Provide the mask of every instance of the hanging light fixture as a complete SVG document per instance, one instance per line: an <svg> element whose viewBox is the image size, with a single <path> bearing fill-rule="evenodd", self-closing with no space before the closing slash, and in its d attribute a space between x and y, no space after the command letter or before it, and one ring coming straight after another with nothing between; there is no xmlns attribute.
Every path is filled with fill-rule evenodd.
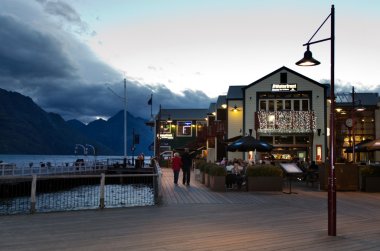
<svg viewBox="0 0 380 251"><path fill-rule="evenodd" d="M312 53L309 49L309 45L307 45L307 49L305 53L304 54L304 58L303 58L297 62L296 61L296 65L301 66L312 66L319 65L320 63L320 62L312 57Z"/></svg>
<svg viewBox="0 0 380 251"><path fill-rule="evenodd" d="M230 110L234 112L240 111L237 106L236 103L233 108L233 109Z"/></svg>

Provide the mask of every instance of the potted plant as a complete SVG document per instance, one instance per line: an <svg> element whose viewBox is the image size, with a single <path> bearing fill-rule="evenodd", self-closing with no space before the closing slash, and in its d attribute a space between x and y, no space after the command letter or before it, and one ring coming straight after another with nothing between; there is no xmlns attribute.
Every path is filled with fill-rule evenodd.
<svg viewBox="0 0 380 251"><path fill-rule="evenodd" d="M194 163L194 169L195 179L199 181L200 182L202 182L203 175L202 171L203 173L204 170L202 166L207 162L205 160L201 159L197 159Z"/></svg>
<svg viewBox="0 0 380 251"><path fill-rule="evenodd" d="M203 184L205 184L205 175L207 171L206 168L207 162L204 160L199 160L196 165L197 165L200 171L200 182Z"/></svg>
<svg viewBox="0 0 380 251"><path fill-rule="evenodd" d="M203 166L204 170L204 183L208 188L210 184L210 177L209 172L211 164L210 162L208 163L207 163Z"/></svg>
<svg viewBox="0 0 380 251"><path fill-rule="evenodd" d="M271 165L254 165L248 167L246 172L248 183L248 191L282 191L283 179L283 172L281 168Z"/></svg>
<svg viewBox="0 0 380 251"><path fill-rule="evenodd" d="M360 168L360 174L361 190L367 192L380 192L380 167L370 166L365 166Z"/></svg>
<svg viewBox="0 0 380 251"><path fill-rule="evenodd" d="M211 190L216 191L225 191L226 175L226 171L224 167L216 164L210 164L209 166L210 188Z"/></svg>

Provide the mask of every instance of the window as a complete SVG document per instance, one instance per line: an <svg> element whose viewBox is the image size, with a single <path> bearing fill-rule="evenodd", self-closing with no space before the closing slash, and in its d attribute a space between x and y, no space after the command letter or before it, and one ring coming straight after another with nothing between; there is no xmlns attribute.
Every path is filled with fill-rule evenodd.
<svg viewBox="0 0 380 251"><path fill-rule="evenodd" d="M293 144L293 136L275 136L275 144Z"/></svg>
<svg viewBox="0 0 380 251"><path fill-rule="evenodd" d="M285 100L285 110L291 110L291 100Z"/></svg>
<svg viewBox="0 0 380 251"><path fill-rule="evenodd" d="M309 111L309 100L302 100L302 110L305 111Z"/></svg>
<svg viewBox="0 0 380 251"><path fill-rule="evenodd" d="M283 110L283 100L276 100L276 107L277 111L279 111Z"/></svg>
<svg viewBox="0 0 380 251"><path fill-rule="evenodd" d="M309 136L295 136L296 145L297 144L308 144L309 142Z"/></svg>
<svg viewBox="0 0 380 251"><path fill-rule="evenodd" d="M274 100L268 100L268 111L274 111Z"/></svg>
<svg viewBox="0 0 380 251"><path fill-rule="evenodd" d="M169 123L165 121L161 121L160 124L160 134L164 134L163 135L167 134L171 134L171 123Z"/></svg>
<svg viewBox="0 0 380 251"><path fill-rule="evenodd" d="M191 137L192 135L192 129L191 131L192 126L192 122L190 121L178 121L177 124L177 136L182 137Z"/></svg>
<svg viewBox="0 0 380 251"><path fill-rule="evenodd" d="M296 111L300 111L300 100L294 100L293 103L293 110Z"/></svg>
<svg viewBox="0 0 380 251"><path fill-rule="evenodd" d="M196 121L196 136L202 135L202 131L203 133L206 129L206 125L207 125L206 121Z"/></svg>
<svg viewBox="0 0 380 251"><path fill-rule="evenodd" d="M260 140L270 144L273 144L273 136L260 136Z"/></svg>
<svg viewBox="0 0 380 251"><path fill-rule="evenodd" d="M266 111L267 110L266 103L267 103L266 100L260 100L260 110L262 110Z"/></svg>

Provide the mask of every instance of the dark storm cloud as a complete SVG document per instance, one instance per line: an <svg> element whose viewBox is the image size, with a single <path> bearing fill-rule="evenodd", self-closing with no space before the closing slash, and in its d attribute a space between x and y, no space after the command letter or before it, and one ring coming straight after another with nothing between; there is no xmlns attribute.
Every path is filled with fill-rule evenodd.
<svg viewBox="0 0 380 251"><path fill-rule="evenodd" d="M335 93L352 93L352 87L356 88L355 89L355 92L360 93L367 93L369 92L380 93L380 86L378 85L371 86L371 88L370 88L362 83L358 82L356 83L343 81L339 79L336 79L335 82ZM324 79L323 79L319 81L324 84L330 84L330 80Z"/></svg>
<svg viewBox="0 0 380 251"><path fill-rule="evenodd" d="M92 85L81 85L68 87L63 84L52 87L45 88L39 93L34 94L38 99L38 103L47 110L61 115L66 119L78 119L84 122L89 122L94 120L97 116L107 118L114 115L119 111L124 109L124 83L121 81L116 83ZM212 100L202 92L198 91L184 91L183 95L179 95L172 92L164 85L147 86L131 81L127 81L127 110L135 116L148 119L151 112L148 100L153 92L153 114L157 114L160 104L164 108L207 108Z"/></svg>
<svg viewBox="0 0 380 251"><path fill-rule="evenodd" d="M69 6L59 1L38 0L41 5L35 4L34 8L25 10L21 13L10 13L0 12L0 88L17 92L30 97L46 111L58 113L66 119L78 119L83 122L93 121L97 117L103 117L108 118L124 108L124 87L122 74L97 59L87 46L80 42L66 31L52 24L42 15L38 15L38 7L44 6L44 10L61 17L69 22L80 24L81 20L77 12ZM203 92L186 90L180 95L174 93L164 85L159 84L151 85L143 85L137 81L127 80L127 95L128 111L135 116L150 119L150 108L148 101L153 92L153 113L157 114L160 103L163 108L208 108L211 101ZM43 26L22 22L31 17ZM12 1L7 1L8 5L12 4L22 6L23 1ZM23 20L17 17L23 15Z"/></svg>
<svg viewBox="0 0 380 251"><path fill-rule="evenodd" d="M36 30L23 23L16 17L9 15L4 15L0 14L0 71L1 75L8 75L19 78L40 78L44 77L65 78L73 76L75 72L75 68L73 68L70 61L64 54L60 41L49 35Z"/></svg>
<svg viewBox="0 0 380 251"><path fill-rule="evenodd" d="M70 23L72 25L76 27L77 27L77 32L80 33L88 33L89 28L87 23L82 20L80 16L75 9L68 4L62 1L36 0L38 2L44 7L44 11L49 14L55 16L59 18L64 22ZM91 34L95 32L93 31L92 30Z"/></svg>

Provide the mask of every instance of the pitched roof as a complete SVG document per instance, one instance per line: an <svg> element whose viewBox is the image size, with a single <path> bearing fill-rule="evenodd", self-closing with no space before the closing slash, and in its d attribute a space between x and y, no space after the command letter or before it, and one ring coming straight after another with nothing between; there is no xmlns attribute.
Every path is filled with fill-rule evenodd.
<svg viewBox="0 0 380 251"><path fill-rule="evenodd" d="M238 85L240 86L229 86L229 87L226 98L227 100L234 99L243 99L243 91L242 89L246 86L242 85Z"/></svg>
<svg viewBox="0 0 380 251"><path fill-rule="evenodd" d="M252 86L273 75L278 73L279 72L284 70L289 72L302 78L308 81L320 86L324 88L327 88L325 84L322 84L316 81L301 74L284 66L283 66L278 69L270 73L263 77L248 85L243 88L244 90Z"/></svg>
<svg viewBox="0 0 380 251"><path fill-rule="evenodd" d="M221 96L218 96L216 104L216 109L220 109L223 104L226 104L226 97L228 96L224 95L219 95Z"/></svg>
<svg viewBox="0 0 380 251"><path fill-rule="evenodd" d="M354 95L355 103L356 105L358 101L359 103L364 106L376 106L379 101L379 98L378 93L356 93L355 91L355 97ZM352 105L352 93L336 93L336 103L340 105Z"/></svg>
<svg viewBox="0 0 380 251"><path fill-rule="evenodd" d="M190 120L195 120L204 119L207 115L209 109L161 109L161 119L166 119L170 116L171 120L181 120L185 119ZM157 114L155 119L158 119L159 114Z"/></svg>
<svg viewBox="0 0 380 251"><path fill-rule="evenodd" d="M210 104L208 111L209 115L210 114L214 112L216 112L216 103L210 103Z"/></svg>

